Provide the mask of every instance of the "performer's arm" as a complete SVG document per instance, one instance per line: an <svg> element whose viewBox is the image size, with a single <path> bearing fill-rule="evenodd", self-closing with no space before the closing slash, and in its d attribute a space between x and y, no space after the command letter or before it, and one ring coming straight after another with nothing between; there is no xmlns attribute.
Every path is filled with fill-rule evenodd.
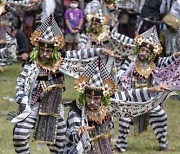
<svg viewBox="0 0 180 154"><path fill-rule="evenodd" d="M169 87L168 88L165 84L162 84L152 87L147 88L133 89L123 91L115 94L115 98L121 100L126 101L141 102L145 102L151 99L150 94L153 93L157 93L161 92L165 90L170 90Z"/></svg>
<svg viewBox="0 0 180 154"><path fill-rule="evenodd" d="M157 65L157 67L161 68L162 67L166 67L176 60L179 56L180 58L180 52L178 52L172 55L173 56L165 57L159 57Z"/></svg>
<svg viewBox="0 0 180 154"><path fill-rule="evenodd" d="M118 40L123 44L129 45L133 45L134 47L133 41L135 41L131 38L125 35L121 34L117 32L116 28L113 28L111 32L111 36L116 39Z"/></svg>
<svg viewBox="0 0 180 154"><path fill-rule="evenodd" d="M100 54L109 55L113 55L113 51L103 48L92 48L88 49L83 49L76 51L75 50L71 51L67 51L66 53L66 57L69 58L84 59L88 58L93 57L99 56Z"/></svg>
<svg viewBox="0 0 180 154"><path fill-rule="evenodd" d="M80 139L80 135L78 133L76 129L80 127L81 125L81 120L82 120L80 115L78 114L73 110L71 110L68 115L67 124L67 134L66 132L68 139L69 137L69 139L71 143L69 144L78 143Z"/></svg>
<svg viewBox="0 0 180 154"><path fill-rule="evenodd" d="M144 102L150 100L151 97L150 96L148 93L148 92L147 88L143 88L139 89L132 89L123 91L116 93L115 94L115 98L119 100L128 101L140 102Z"/></svg>
<svg viewBox="0 0 180 154"><path fill-rule="evenodd" d="M88 36L83 33L82 33L79 40L78 45L78 49L83 49L87 48L88 38Z"/></svg>
<svg viewBox="0 0 180 154"><path fill-rule="evenodd" d="M132 61L129 57L128 59L126 59L123 63L119 69L118 67L118 71L117 75L115 75L116 84L119 84L120 81L123 80L123 76L128 69L130 64Z"/></svg>
<svg viewBox="0 0 180 154"><path fill-rule="evenodd" d="M29 68L29 65L24 65L24 67L21 73L20 72L20 76L17 78L16 85L16 100L18 104L24 103L22 104L28 104L28 96L25 95L24 89L25 85L25 81L27 77Z"/></svg>

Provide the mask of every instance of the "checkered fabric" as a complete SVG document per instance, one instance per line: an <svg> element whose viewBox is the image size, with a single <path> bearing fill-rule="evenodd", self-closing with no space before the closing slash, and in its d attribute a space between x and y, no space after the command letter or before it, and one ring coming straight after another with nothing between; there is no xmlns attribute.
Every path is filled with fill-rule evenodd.
<svg viewBox="0 0 180 154"><path fill-rule="evenodd" d="M102 87L103 85L103 81L107 79L111 79L112 81L112 78L106 68L102 60L98 58L99 59L97 59L90 65L89 66L87 69L82 75L86 76L90 79L88 85L94 87Z"/></svg>
<svg viewBox="0 0 180 154"><path fill-rule="evenodd" d="M94 0L92 1L86 5L86 6L84 11L86 16L90 14L94 16L99 18L102 24L104 22L105 18L103 14L103 12L101 4L98 0Z"/></svg>
<svg viewBox="0 0 180 154"><path fill-rule="evenodd" d="M50 40L54 40L54 37L57 36L62 35L62 33L60 29L57 24L57 23L54 18L53 16L49 16L46 20L46 21L41 24L36 30L36 31L40 31L41 33L41 37L44 39Z"/></svg>
<svg viewBox="0 0 180 154"><path fill-rule="evenodd" d="M136 2L137 4L136 0L118 0L116 4L116 7L119 9L134 9L136 6Z"/></svg>
<svg viewBox="0 0 180 154"><path fill-rule="evenodd" d="M29 0L1 0L4 2L12 4L19 5L28 4L29 2Z"/></svg>
<svg viewBox="0 0 180 154"><path fill-rule="evenodd" d="M148 30L141 34L140 35L144 37L144 41L150 44L156 45L155 44L159 43L159 40L156 28L156 26L154 26L152 27Z"/></svg>
<svg viewBox="0 0 180 154"><path fill-rule="evenodd" d="M91 14L96 14L101 8L101 6L99 0L94 0L90 2L86 5L84 12L85 15L89 14L93 13Z"/></svg>

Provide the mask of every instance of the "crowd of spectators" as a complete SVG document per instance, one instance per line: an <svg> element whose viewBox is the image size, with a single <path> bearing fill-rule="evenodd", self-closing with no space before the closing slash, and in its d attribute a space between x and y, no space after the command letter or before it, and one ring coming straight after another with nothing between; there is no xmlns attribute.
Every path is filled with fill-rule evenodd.
<svg viewBox="0 0 180 154"><path fill-rule="evenodd" d="M17 57L20 59L26 60L29 54L32 50L30 39L31 34L34 30L42 21L46 19L47 13L47 9L54 9L54 16L65 37L66 46L65 50L78 50L78 43L81 33L86 31L87 20L86 19L86 7L88 3L92 2L93 1L88 0L54 0L50 1L46 0L30 0L36 3L33 5L24 9L17 9L13 15L13 23L12 34L17 40L18 47L17 50ZM167 24L162 22L163 17L167 15L170 12L175 16L178 21L180 18L180 0L121 0L116 0L114 9L113 8L113 13L115 13L117 18L116 22L117 30L118 32L127 36L131 38L134 38L136 34L141 33L153 26L156 25L158 32L159 37L164 48L163 56L167 56L171 55L175 52L180 50L180 32L179 28L174 29ZM103 7L104 2L100 1ZM100 0L93 0L94 4L95 2Z"/></svg>

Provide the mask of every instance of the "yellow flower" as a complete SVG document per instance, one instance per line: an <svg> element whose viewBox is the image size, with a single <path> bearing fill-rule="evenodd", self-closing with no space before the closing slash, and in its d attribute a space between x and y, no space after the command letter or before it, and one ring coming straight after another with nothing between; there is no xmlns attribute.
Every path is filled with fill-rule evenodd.
<svg viewBox="0 0 180 154"><path fill-rule="evenodd" d="M105 86L103 88L103 95L106 96L108 95L109 96L113 95L115 91L115 86L114 82L110 79L107 79L103 82Z"/></svg>
<svg viewBox="0 0 180 154"><path fill-rule="evenodd" d="M34 31L31 35L30 40L32 45L37 46L39 41L40 35L41 37L41 32L39 31Z"/></svg>
<svg viewBox="0 0 180 154"><path fill-rule="evenodd" d="M89 78L85 76L80 76L75 82L75 89L79 92L84 92L86 86L89 80Z"/></svg>
<svg viewBox="0 0 180 154"><path fill-rule="evenodd" d="M111 88L107 85L109 84L104 84L106 85L102 88L103 92L104 97L105 96L109 96L110 94Z"/></svg>
<svg viewBox="0 0 180 154"><path fill-rule="evenodd" d="M159 43L155 45L153 50L154 54L159 55L162 51L163 49L160 43Z"/></svg>
<svg viewBox="0 0 180 154"><path fill-rule="evenodd" d="M143 43L144 39L143 36L137 35L136 36L134 39L134 44L138 46L139 46Z"/></svg>
<svg viewBox="0 0 180 154"><path fill-rule="evenodd" d="M55 45L58 49L58 50L63 48L65 44L64 37L61 35L57 36L55 36L55 40L54 47Z"/></svg>

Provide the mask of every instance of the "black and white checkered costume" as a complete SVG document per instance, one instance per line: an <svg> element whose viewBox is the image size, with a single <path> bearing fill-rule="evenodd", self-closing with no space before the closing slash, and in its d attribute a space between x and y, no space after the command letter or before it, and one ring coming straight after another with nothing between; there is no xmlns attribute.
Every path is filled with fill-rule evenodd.
<svg viewBox="0 0 180 154"><path fill-rule="evenodd" d="M111 43L108 41L113 40L115 41L113 42L112 43L116 42L116 44L112 44L113 45L115 45L115 47L113 47L114 48L116 49L116 47L118 48L120 46L124 46L124 48L129 45L130 50L132 50L136 47L133 44L133 39L129 37L124 35L117 32L116 28L113 28L110 33L110 38L108 38L107 42L109 42L109 46L111 45ZM78 43L78 47L79 49L83 49L95 46L98 47L96 46L101 46L103 42L102 43L100 42L96 42L96 44L91 45L93 46L88 46L89 42L88 42L89 40L88 35L84 33L82 33L80 39ZM126 52L128 53L124 53L128 55L132 53L130 53ZM111 46L111 50L112 48Z"/></svg>
<svg viewBox="0 0 180 154"><path fill-rule="evenodd" d="M118 56L124 56L131 55L133 52L135 48L135 47L133 44L133 39L130 38L124 35L117 32L115 28L114 29L113 28L109 34L109 39L108 37L105 41L99 42L97 41L92 43L92 40L90 40L94 38L91 38L92 36L82 33L80 38L79 41L78 45L79 49L82 49L94 47L103 47L111 50L115 50L116 52L115 54ZM109 72L109 70L111 71L114 67L118 72L120 65L121 67L121 61L120 61L116 59L111 59L113 58L109 56L107 59L107 56L104 56L103 60L106 65L107 63L106 67ZM109 68L110 67L112 68Z"/></svg>
<svg viewBox="0 0 180 154"><path fill-rule="evenodd" d="M5 39L5 45L4 47L0 49L0 66L3 66L11 64L16 60L16 55L17 43L16 39L12 37L11 37L7 32L5 37L6 41Z"/></svg>
<svg viewBox="0 0 180 154"><path fill-rule="evenodd" d="M68 115L67 124L66 140L67 142L66 148L66 152L71 150L80 140L81 138L75 130L76 129L81 126L82 126L84 122L87 126L88 125L88 121L86 117L87 117L85 113L87 111L84 111L84 116L83 114L83 110L82 106L77 105L76 101L72 102L72 105ZM144 102L149 100L150 98L149 94L147 92L147 88L142 88L144 89L139 89L135 90L135 89L124 91L120 93L115 93L115 98L119 100L127 101L130 97L130 100L135 101ZM85 151L85 153L89 153L87 152L91 149L85 149L88 147L84 147ZM112 129L112 125L113 127L112 120L109 124L110 124ZM111 116L111 113L110 114Z"/></svg>
<svg viewBox="0 0 180 154"><path fill-rule="evenodd" d="M32 63L30 64L26 64L23 69L23 70L17 80L16 91L16 100L19 104L24 103L22 104L30 105L32 111L31 113L26 119L22 120L15 125L13 133L13 142L16 153L22 154L26 154L30 153L29 150L28 141L31 130L33 129L35 124L38 112L39 106L39 102L36 102L33 106L31 105L33 94L35 93L37 86L39 82L37 78L42 69L38 67L36 63ZM60 115L59 118L57 133L56 143L53 145L48 146L52 154L53 153L62 153L64 149L64 145L66 128L66 124L64 120L63 115ZM67 51L66 54L66 58L70 59L73 58L79 58L83 59L87 58L91 56L98 56L100 51L100 49L92 49L88 50L84 49L85 50L73 51ZM60 113L62 113L63 109L63 105L61 105L61 109ZM40 96L43 96L43 91L42 93Z"/></svg>
<svg viewBox="0 0 180 154"><path fill-rule="evenodd" d="M167 145L167 141L166 137L167 133L167 116L163 108L159 105L158 106L150 111L149 123L152 127L158 140L159 144L160 147L164 147ZM116 146L122 151L125 151L127 147L127 138L129 131L129 129L132 124L132 120L129 118L120 118L119 121L119 133L118 138L116 142ZM175 58L174 54L173 56L161 58L161 57L157 60L156 67L163 68L161 67L165 67L172 63L175 59ZM120 78L123 74L125 72L130 68L127 67L131 64L132 60L128 59L130 60L126 60L122 66L118 74L119 74L117 81L118 84L120 79Z"/></svg>

